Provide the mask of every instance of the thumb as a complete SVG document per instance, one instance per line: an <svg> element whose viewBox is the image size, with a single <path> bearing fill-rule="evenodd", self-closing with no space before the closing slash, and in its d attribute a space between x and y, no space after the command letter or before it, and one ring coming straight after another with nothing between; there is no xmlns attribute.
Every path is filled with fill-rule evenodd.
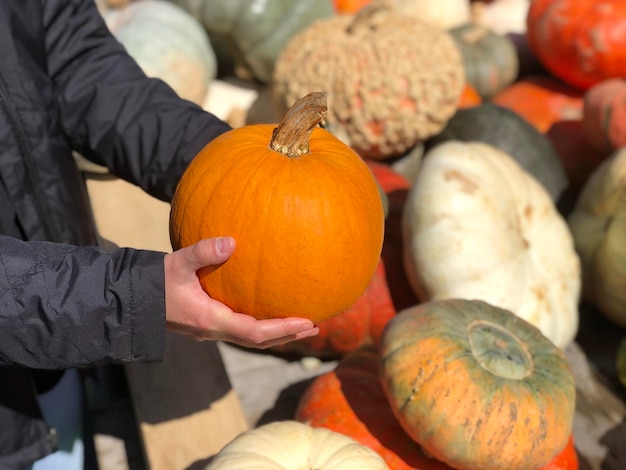
<svg viewBox="0 0 626 470"><path fill-rule="evenodd" d="M205 266L221 264L231 256L235 248L236 243L234 238L226 236L227 237L219 237L203 239L185 249L189 251L186 253L187 261L197 269L199 269Z"/></svg>

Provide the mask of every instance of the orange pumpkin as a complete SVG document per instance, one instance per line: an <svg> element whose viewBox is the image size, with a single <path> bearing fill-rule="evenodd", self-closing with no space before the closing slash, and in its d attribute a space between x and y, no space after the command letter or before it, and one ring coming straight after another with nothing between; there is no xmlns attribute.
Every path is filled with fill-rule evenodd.
<svg viewBox="0 0 626 470"><path fill-rule="evenodd" d="M209 295L237 311L249 314L261 319L296 315L308 318L317 323L346 311L363 294L374 274L381 252L384 228L384 211L376 180L363 160L349 147L318 125L327 113L325 93L311 93L295 103L278 126L263 124L244 126L230 131L211 141L193 160L181 178L172 201L170 227L172 246L176 249L190 245L204 238L229 235L237 240L237 248L231 258L218 267L206 267L199 271L200 282Z"/></svg>
<svg viewBox="0 0 626 470"><path fill-rule="evenodd" d="M466 83L460 96L459 101L457 106L459 109L468 107L475 106L482 104L483 100L474 86L469 83Z"/></svg>
<svg viewBox="0 0 626 470"><path fill-rule="evenodd" d="M339 358L350 352L366 346L378 346L386 323L397 313L391 299L385 275L385 268L381 258L373 278L362 296L345 312L319 324L319 334L271 348L272 351L283 354L288 353L325 359L334 359Z"/></svg>
<svg viewBox="0 0 626 470"><path fill-rule="evenodd" d="M418 303L418 299L410 285L404 267L404 249L402 237L402 221L405 202L411 185L408 179L396 171L387 163L367 159L366 163L373 173L387 197L388 205L388 211L385 221L385 234L381 256L385 269L386 284L396 312Z"/></svg>
<svg viewBox="0 0 626 470"><path fill-rule="evenodd" d="M520 115L533 125L537 130L543 133L547 132L554 123L564 120L570 120L581 119L583 106L583 92L561 82L550 76L543 76L535 75L522 78L499 92L490 100L495 104L511 109Z"/></svg>
<svg viewBox="0 0 626 470"><path fill-rule="evenodd" d="M574 442L573 436L571 434L564 449L551 460L546 466L541 468L541 470L579 470L579 461Z"/></svg>
<svg viewBox="0 0 626 470"><path fill-rule="evenodd" d="M364 348L347 354L339 361L335 369L316 377L301 396L295 414L295 419L314 427L323 427L346 435L377 452L384 459L391 470L452 470L449 466L425 454L419 445L408 436L394 415L382 387L379 371L379 353L370 348ZM578 470L578 459L571 434L567 444L542 470Z"/></svg>
<svg viewBox="0 0 626 470"><path fill-rule="evenodd" d="M453 467L474 470L493 468L531 470L546 465L565 447L572 432L575 400L574 378L563 353L536 328L513 313L478 300L447 299L427 303L399 312L388 324L383 335L380 350L381 380L393 412L407 433L431 455Z"/></svg>
<svg viewBox="0 0 626 470"><path fill-rule="evenodd" d="M622 0L535 0L530 3L527 19L527 36L531 48L545 68L558 78L575 87L586 89L602 80L609 78L626 76L626 36L622 33L626 25L626 3Z"/></svg>
<svg viewBox="0 0 626 470"><path fill-rule="evenodd" d="M354 14L360 10L363 7L371 2L371 0L333 0L332 2L335 12L339 14Z"/></svg>
<svg viewBox="0 0 626 470"><path fill-rule="evenodd" d="M448 466L426 456L419 445L410 438L393 414L382 387L378 370L379 354L373 349L362 349L349 354L342 358L335 369L314 379L301 397L295 415L295 419L314 427L322 427L345 434L380 454L392 470L426 469L431 470L449 470Z"/></svg>

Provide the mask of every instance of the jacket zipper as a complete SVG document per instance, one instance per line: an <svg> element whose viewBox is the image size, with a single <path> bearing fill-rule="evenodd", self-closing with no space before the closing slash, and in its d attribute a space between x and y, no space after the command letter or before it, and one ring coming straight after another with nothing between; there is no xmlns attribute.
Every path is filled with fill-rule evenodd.
<svg viewBox="0 0 626 470"><path fill-rule="evenodd" d="M5 83L0 75L0 107L7 116L12 133L17 144L18 150L23 157L26 164L27 173L36 204L36 208L39 217L42 222L46 239L53 241L55 240L52 222L49 216L50 212L47 204L37 176L34 156L28 143L24 131L23 126L18 115L7 98L8 94Z"/></svg>

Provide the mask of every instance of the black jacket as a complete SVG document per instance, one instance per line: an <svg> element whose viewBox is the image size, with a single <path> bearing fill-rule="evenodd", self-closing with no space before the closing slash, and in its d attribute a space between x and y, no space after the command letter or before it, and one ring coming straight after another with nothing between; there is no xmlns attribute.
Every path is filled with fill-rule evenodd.
<svg viewBox="0 0 626 470"><path fill-rule="evenodd" d="M91 0L3 0L0 4L0 234L0 326L0 470L19 468L53 450L34 398L33 369L61 369L114 361L159 360L163 355L165 330L163 253L123 248L108 254L95 246L97 239L85 186L72 155L73 150L162 200L169 201L185 166L208 141L229 129L227 125L190 102L182 101L160 80L148 79L110 34Z"/></svg>

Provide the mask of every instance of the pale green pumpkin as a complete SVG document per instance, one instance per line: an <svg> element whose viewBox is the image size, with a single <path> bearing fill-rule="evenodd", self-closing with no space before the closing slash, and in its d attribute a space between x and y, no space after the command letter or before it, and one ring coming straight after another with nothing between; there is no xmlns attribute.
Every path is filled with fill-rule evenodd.
<svg viewBox="0 0 626 470"><path fill-rule="evenodd" d="M267 82L271 79L276 58L290 38L318 19L332 16L334 12L331 0L300 0L296 1L274 0L257 1L243 0L168 0L184 8L201 22L219 51L222 62L232 61L237 68L237 72L247 74L262 82Z"/></svg>
<svg viewBox="0 0 626 470"><path fill-rule="evenodd" d="M110 30L148 76L159 78L169 84L178 95L199 105L204 103L211 83L217 75L217 63L216 56L208 36L199 22L182 8L163 0L143 0L118 8L104 10L102 14Z"/></svg>

